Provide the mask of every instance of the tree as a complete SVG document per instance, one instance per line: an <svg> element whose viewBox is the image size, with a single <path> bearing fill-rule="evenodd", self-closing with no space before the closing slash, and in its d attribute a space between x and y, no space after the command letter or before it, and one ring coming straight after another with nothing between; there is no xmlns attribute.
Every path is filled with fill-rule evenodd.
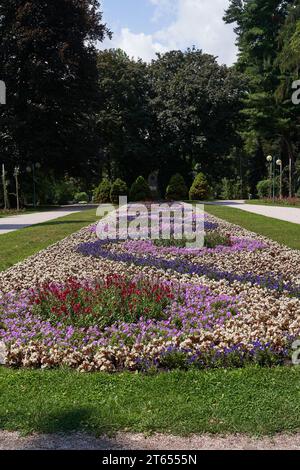
<svg viewBox="0 0 300 470"><path fill-rule="evenodd" d="M101 182L94 192L94 201L97 203L108 203L110 202L111 184L109 180L104 179Z"/></svg>
<svg viewBox="0 0 300 470"><path fill-rule="evenodd" d="M210 188L207 179L203 173L199 173L195 178L195 179L190 189L189 193L189 197L191 201L196 200L204 200L210 197Z"/></svg>
<svg viewBox="0 0 300 470"><path fill-rule="evenodd" d="M1 79L5 81L7 88L7 105L0 108L0 151L11 167L16 163L21 163L24 167L28 161L39 161L46 173L49 168L61 175L67 170L73 175L86 174L97 156L99 143L95 128L95 100L97 93L96 41L102 41L109 32L102 21L99 0L52 0L47 2L39 0L12 0L8 2L3 0L0 3L0 49Z"/></svg>
<svg viewBox="0 0 300 470"><path fill-rule="evenodd" d="M183 177L179 174L174 174L171 178L166 190L166 200L181 201L187 199L188 195L188 189L186 185Z"/></svg>
<svg viewBox="0 0 300 470"><path fill-rule="evenodd" d="M244 101L242 125L240 131L246 146L249 146L249 140L253 140L253 134L256 134L256 144L253 149L255 153L260 147L263 149L262 156L265 165L265 157L270 149L285 161L289 159L291 168L293 157L293 125L289 111L285 109L284 100L279 98L278 88L281 82L281 71L279 65L278 58L280 51L280 43L279 38L288 13L288 6L294 3L293 0L231 0L224 19L226 23L235 23L235 31L237 35L237 43L239 50L237 69L247 77L248 89Z"/></svg>
<svg viewBox="0 0 300 470"><path fill-rule="evenodd" d="M182 174L186 180L190 181L192 168L198 163L208 176L212 179L221 179L227 171L230 175L231 162L228 156L232 148L237 142L238 137L236 130L244 85L242 77L233 69L218 65L216 58L195 49L190 49L185 52L175 51L159 55L157 60L152 63L151 72L153 77L154 93L152 104L156 116L157 126L156 148L159 156L161 172L164 176L161 180L161 186L165 187L171 175L178 172Z"/></svg>
<svg viewBox="0 0 300 470"><path fill-rule="evenodd" d="M117 178L111 186L110 199L113 204L118 204L119 202L119 197L123 196L127 196L128 192L128 190L126 182L125 182L119 178Z"/></svg>
<svg viewBox="0 0 300 470"><path fill-rule="evenodd" d="M149 186L146 180L141 176L140 175L132 185L130 191L130 201L136 202L141 201L143 201L151 199L151 191Z"/></svg>
<svg viewBox="0 0 300 470"><path fill-rule="evenodd" d="M102 152L101 166L104 175L111 179L121 175L128 183L132 183L142 171L145 175L155 168L155 156L151 139L153 123L150 105L150 95L151 85L147 65L141 61L133 61L121 50L102 51L98 53L99 93L97 124L97 130L99 135Z"/></svg>

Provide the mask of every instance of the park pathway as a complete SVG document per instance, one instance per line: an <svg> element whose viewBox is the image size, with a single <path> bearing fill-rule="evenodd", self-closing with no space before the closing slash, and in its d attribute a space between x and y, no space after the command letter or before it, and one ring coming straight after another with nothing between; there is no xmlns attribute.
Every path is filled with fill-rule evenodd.
<svg viewBox="0 0 300 470"><path fill-rule="evenodd" d="M85 206L81 205L73 205L71 206L64 206L60 208L49 211L31 213L27 214L22 214L14 216L11 216L0 218L0 235L8 233L24 228L42 223L48 222L74 213L78 213L84 210L90 209L94 207L89 205Z"/></svg>
<svg viewBox="0 0 300 470"><path fill-rule="evenodd" d="M11 433L0 430L0 450L177 450L273 450L300 450L300 434L281 434L271 437L262 437L258 438L241 435L231 435L223 437L216 435L208 435L184 437L156 434L149 437L139 434L119 433L114 437L103 437L97 438L84 433L56 434L47 435L37 434L26 436L16 433Z"/></svg>
<svg viewBox="0 0 300 470"><path fill-rule="evenodd" d="M230 207L248 212L257 214L276 219L297 224L300 224L300 208L298 208L279 206L257 205L247 203L243 201L218 201L207 204L220 205Z"/></svg>

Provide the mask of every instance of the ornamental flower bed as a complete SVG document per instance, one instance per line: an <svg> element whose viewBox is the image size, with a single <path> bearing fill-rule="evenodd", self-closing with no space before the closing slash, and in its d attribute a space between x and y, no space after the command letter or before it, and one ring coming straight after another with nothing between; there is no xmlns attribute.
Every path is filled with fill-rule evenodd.
<svg viewBox="0 0 300 470"><path fill-rule="evenodd" d="M12 366L37 367L47 368L62 365L76 368L81 371L90 371L143 370L151 368L196 367L218 367L222 365L240 365L251 360L260 363L278 363L286 356L286 349L282 347L272 351L269 345L256 342L245 344L232 344L225 347L219 341L214 340L213 332L217 329L222 330L228 321L233 320L239 315L237 298L225 295L215 295L206 287L154 282L144 279L130 280L126 277L109 276L104 280L97 282L80 281L72 279L64 284L50 284L19 294L8 294L1 300L1 328L0 338L7 346L7 363Z"/></svg>
<svg viewBox="0 0 300 470"><path fill-rule="evenodd" d="M94 226L88 227L17 265L0 275L0 345L5 347L7 366L44 368L66 366L82 371L167 370L174 368L241 367L248 363L266 365L281 364L291 359L291 342L300 336L300 253L215 218L206 216L207 231L219 234L214 239L225 242L197 250L146 240L130 240L102 241L97 239Z"/></svg>

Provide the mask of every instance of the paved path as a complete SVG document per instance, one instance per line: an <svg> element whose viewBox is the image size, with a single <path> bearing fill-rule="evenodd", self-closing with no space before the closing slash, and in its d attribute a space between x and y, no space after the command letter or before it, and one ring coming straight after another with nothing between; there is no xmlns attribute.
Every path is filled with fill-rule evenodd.
<svg viewBox="0 0 300 470"><path fill-rule="evenodd" d="M300 208L287 207L279 206L257 205L246 203L242 201L217 201L210 204L217 205L223 205L227 207L230 207L257 214L272 218L294 223L296 224L300 224Z"/></svg>
<svg viewBox="0 0 300 470"><path fill-rule="evenodd" d="M61 434L44 435L42 434L35 434L28 436L22 436L18 433L0 432L0 450L267 450L300 450L300 434L291 435L281 434L271 437L254 438L243 435L231 435L223 437L216 435L208 435L184 437L180 437L158 434L148 437L141 434L119 433L113 438L105 437L96 438L90 435L81 433Z"/></svg>
<svg viewBox="0 0 300 470"><path fill-rule="evenodd" d="M78 213L84 210L90 209L94 206L87 205L87 206L74 205L72 206L64 206L60 208L51 211L43 212L39 212L6 217L0 218L0 235L12 232L23 228L42 223L46 222L75 213Z"/></svg>

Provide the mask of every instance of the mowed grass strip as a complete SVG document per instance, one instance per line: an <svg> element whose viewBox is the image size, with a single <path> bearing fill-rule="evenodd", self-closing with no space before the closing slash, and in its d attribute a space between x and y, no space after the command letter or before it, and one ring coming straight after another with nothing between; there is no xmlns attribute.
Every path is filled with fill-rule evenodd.
<svg viewBox="0 0 300 470"><path fill-rule="evenodd" d="M244 369L204 371L176 371L154 375L133 374L127 373L112 375L104 373L84 374L63 370L40 371L0 369L0 429L27 433L36 432L65 432L79 430L99 435L121 431L141 432L146 433L159 432L183 435L194 433L244 433L252 435L269 435L281 432L296 432L300 430L300 368L285 367L270 369L254 367Z"/></svg>
<svg viewBox="0 0 300 470"><path fill-rule="evenodd" d="M76 213L71 214L67 216L29 227L6 234L0 235L0 271L7 269L17 263L75 232L97 220L96 213L96 209L91 209Z"/></svg>
<svg viewBox="0 0 300 470"><path fill-rule="evenodd" d="M210 214L242 227L246 229L269 238L275 241L294 249L300 249L300 225L251 213L242 210L224 206L212 205L205 205L205 211Z"/></svg>
<svg viewBox="0 0 300 470"><path fill-rule="evenodd" d="M247 204L256 205L261 205L279 207L285 207L296 208L300 208L300 199L292 203L287 200L283 200L285 199L281 200L276 200L274 203L271 199L271 201L263 200L254 200L246 201Z"/></svg>

